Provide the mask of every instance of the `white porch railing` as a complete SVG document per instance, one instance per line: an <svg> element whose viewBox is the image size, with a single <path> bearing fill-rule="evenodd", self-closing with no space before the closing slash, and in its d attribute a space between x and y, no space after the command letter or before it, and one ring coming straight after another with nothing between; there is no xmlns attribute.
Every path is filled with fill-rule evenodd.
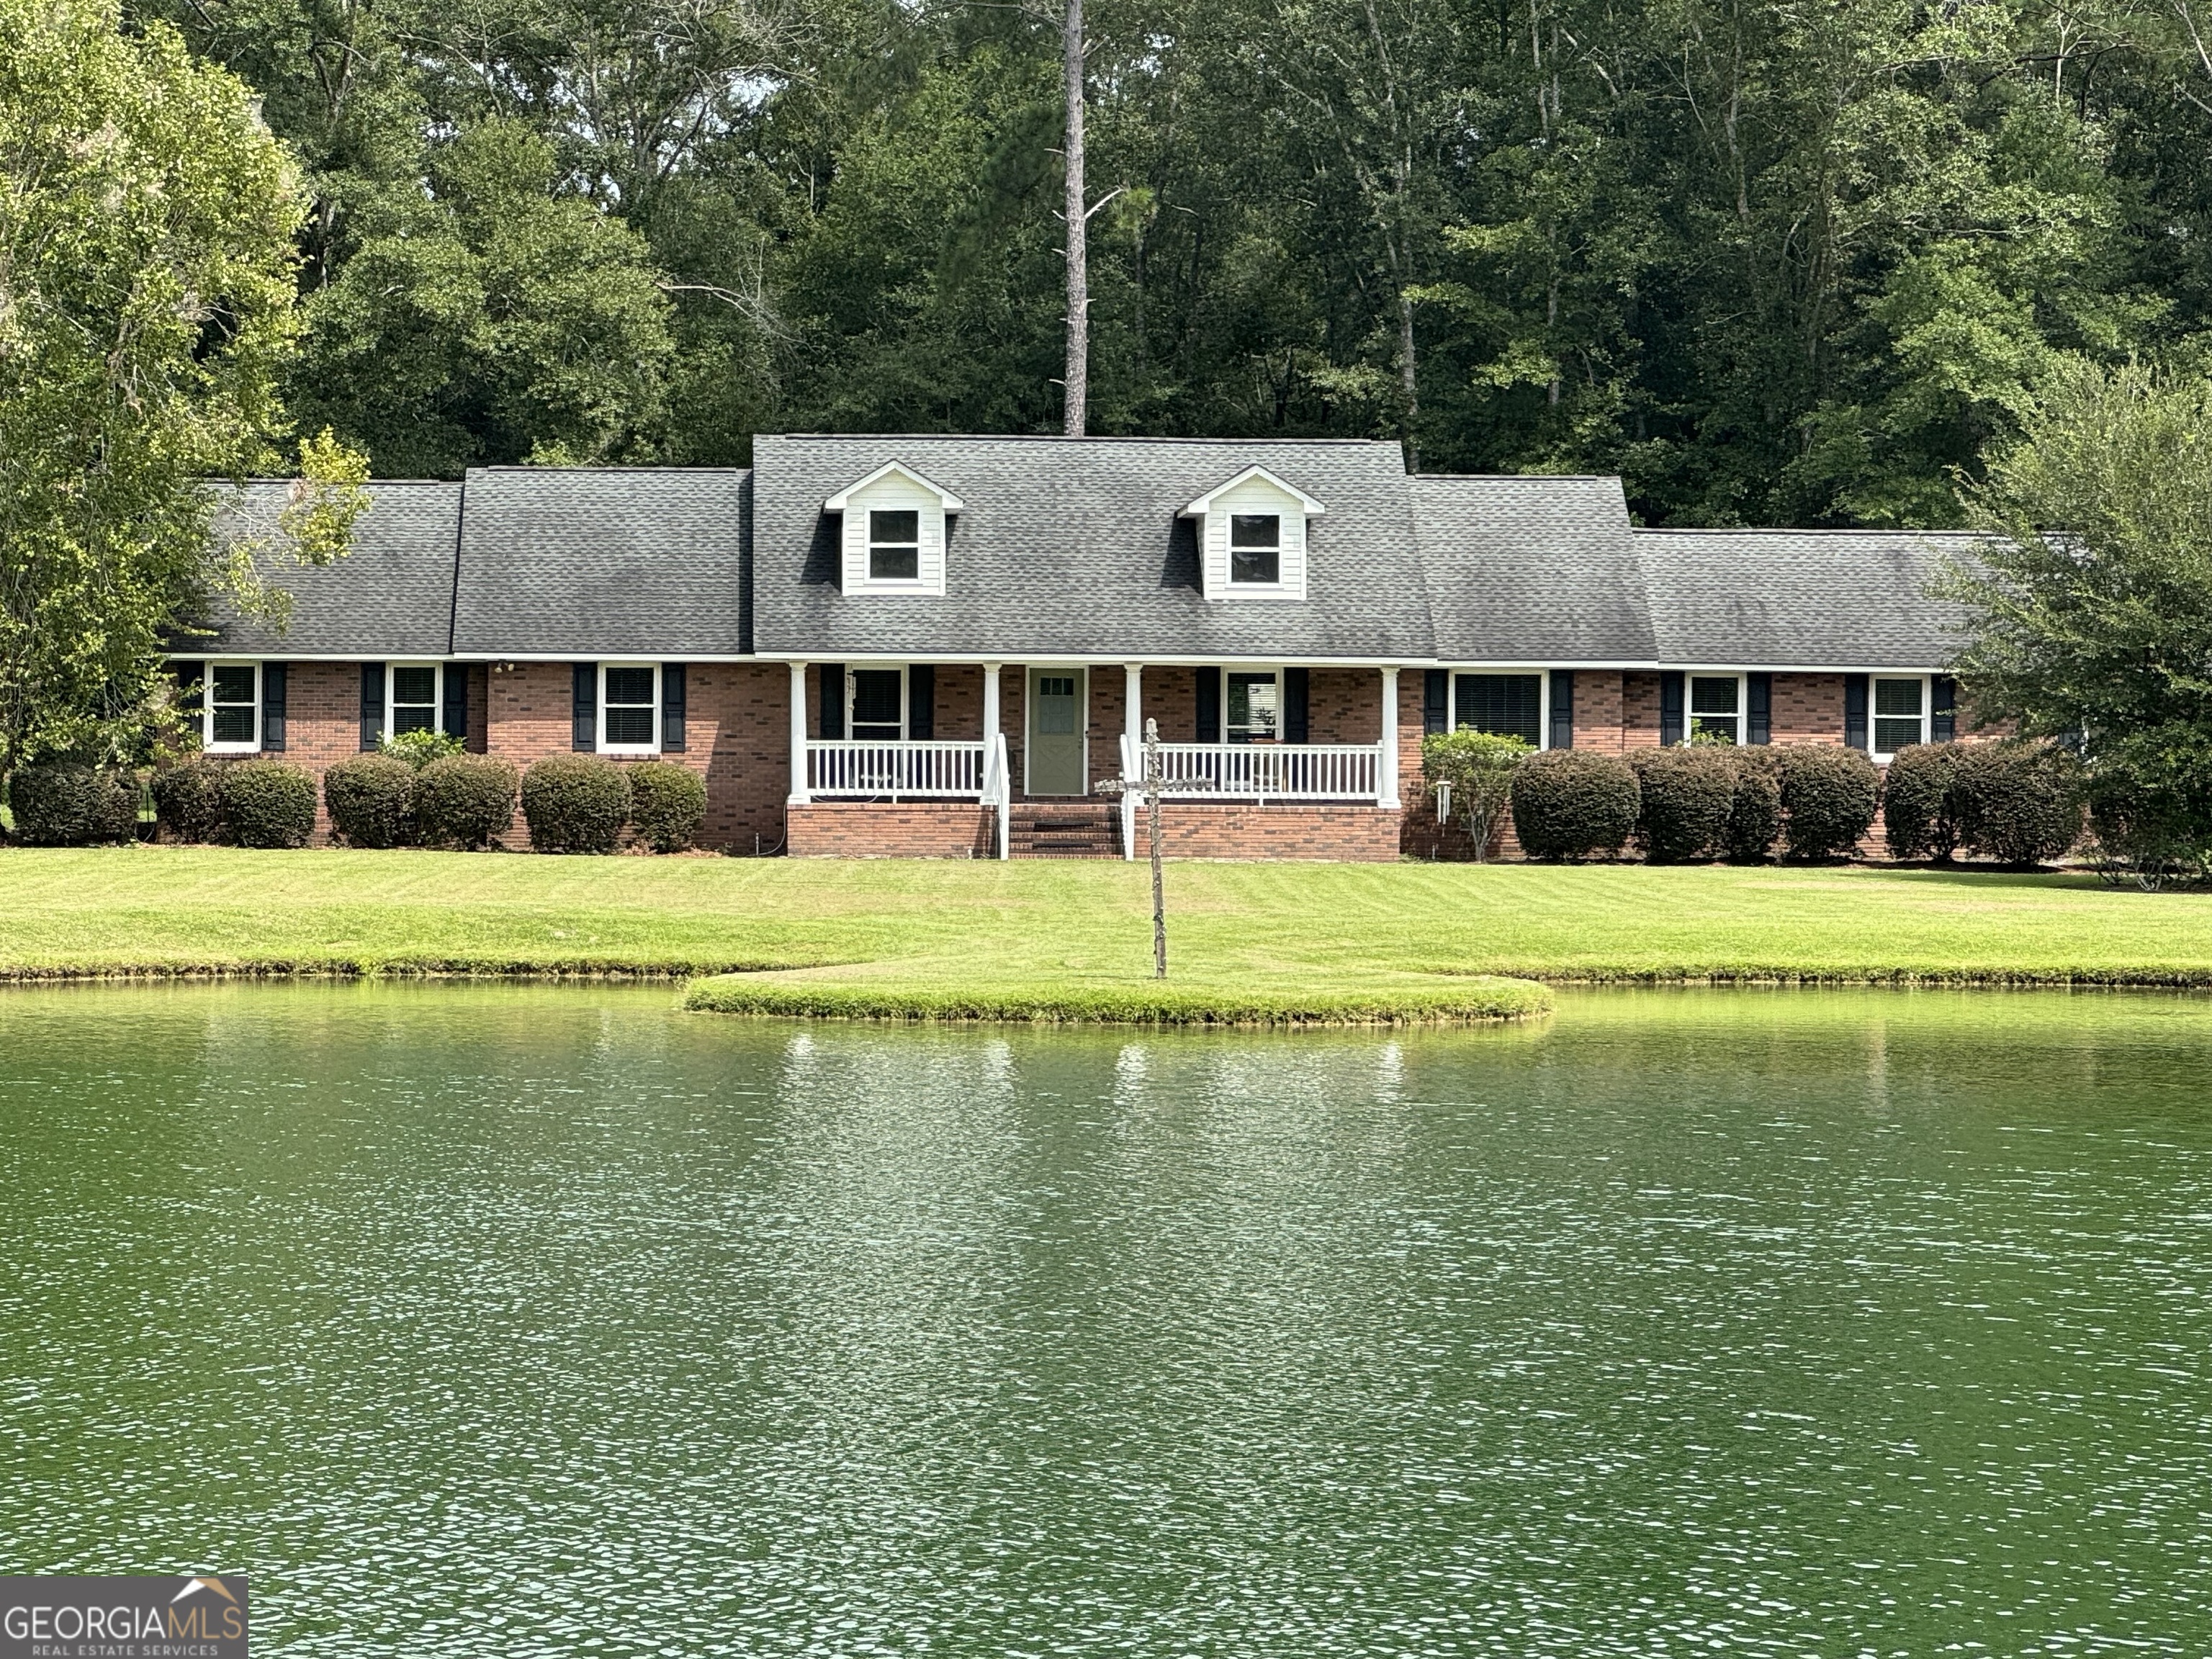
<svg viewBox="0 0 2212 1659"><path fill-rule="evenodd" d="M1177 743L1159 745L1163 779L1177 786L1176 799L1200 800L1227 799L1377 802L1382 747L1379 744L1247 744ZM1141 744L1133 762L1142 767Z"/></svg>
<svg viewBox="0 0 2212 1659"><path fill-rule="evenodd" d="M1003 732L991 738L985 760L981 799L984 805L993 809L995 823L996 849L998 859L1003 862L1010 858L1011 776L1007 747Z"/></svg>
<svg viewBox="0 0 2212 1659"><path fill-rule="evenodd" d="M886 796L905 798L984 799L988 745L986 742L811 740L806 744L807 788L815 796Z"/></svg>

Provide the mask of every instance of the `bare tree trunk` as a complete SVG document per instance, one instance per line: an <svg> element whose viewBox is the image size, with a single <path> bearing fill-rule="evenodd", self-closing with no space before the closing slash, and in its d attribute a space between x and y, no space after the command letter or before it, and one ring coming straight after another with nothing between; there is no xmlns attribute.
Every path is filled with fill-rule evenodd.
<svg viewBox="0 0 2212 1659"><path fill-rule="evenodd" d="M1087 416L1088 360L1087 222L1085 150L1085 50L1082 0L1066 0L1063 27L1065 94L1065 198L1066 313L1064 431L1071 438L1085 436Z"/></svg>

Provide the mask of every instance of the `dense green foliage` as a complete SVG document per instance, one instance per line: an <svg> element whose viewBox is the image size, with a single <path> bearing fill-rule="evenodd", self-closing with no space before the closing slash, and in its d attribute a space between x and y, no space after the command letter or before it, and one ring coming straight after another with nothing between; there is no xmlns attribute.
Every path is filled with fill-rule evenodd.
<svg viewBox="0 0 2212 1659"><path fill-rule="evenodd" d="M647 760L628 769L631 792L631 826L636 841L659 853L678 853L692 848L705 821L707 798L704 779L690 769L673 762Z"/></svg>
<svg viewBox="0 0 2212 1659"><path fill-rule="evenodd" d="M595 754L556 755L534 763L523 774L520 783L521 810L527 824L533 850L547 853L607 854L615 851L631 811L631 789L624 767Z"/></svg>
<svg viewBox="0 0 2212 1659"><path fill-rule="evenodd" d="M1430 470L1620 470L1650 522L1936 523L1957 517L1949 471L2012 429L2056 362L2186 344L2212 313L2212 177L2195 163L2212 141L2212 82L2184 11L2142 6L1796 7L1553 0L1482 12L1417 0L1230 0L1137 7L1092 0L1088 151L1091 196L1091 426L1104 432L1397 434ZM313 333L293 393L307 416L368 446L386 474L524 459L742 460L757 429L1042 430L1056 427L1062 343L1057 31L1051 8L899 6L884 0L734 0L676 13L635 0L434 7L416 0L137 0L265 94L267 119L304 157L315 204L299 236Z"/></svg>
<svg viewBox="0 0 2212 1659"><path fill-rule="evenodd" d="M1463 730L1425 735L1422 748L1424 775L1433 795L1440 786L1449 787L1453 817L1466 823L1476 861L1484 861L1501 832L1510 803L1512 779L1524 759L1535 750L1525 741L1516 737Z"/></svg>
<svg viewBox="0 0 2212 1659"><path fill-rule="evenodd" d="M458 847L465 850L483 848L512 828L517 791L517 772L508 762L490 757L455 753L430 762L414 780L411 800L417 836L427 845Z"/></svg>
<svg viewBox="0 0 2212 1659"><path fill-rule="evenodd" d="M1826 744L1797 744L1773 751L1783 816L1782 831L1785 849L1793 859L1815 860L1850 856L1871 827L1880 808L1881 773L1863 750Z"/></svg>
<svg viewBox="0 0 2212 1659"><path fill-rule="evenodd" d="M1912 744L1897 752L1885 772L1882 788L1882 812L1887 850L1893 858L1902 860L1929 859L1948 862L1960 843L1957 798L1954 787L1956 763L1966 749L1956 744Z"/></svg>
<svg viewBox="0 0 2212 1659"><path fill-rule="evenodd" d="M136 773L64 763L18 768L10 780L9 799L18 839L33 846L71 847L125 840L134 836L142 790Z"/></svg>
<svg viewBox="0 0 2212 1659"><path fill-rule="evenodd" d="M464 752L465 745L461 738L440 729L416 729L389 735L380 742L381 753L403 762L412 769L418 772L434 761Z"/></svg>
<svg viewBox="0 0 2212 1659"><path fill-rule="evenodd" d="M1727 849L1739 770L1733 750L1700 744L1638 750L1632 758L1640 787L1637 838L1646 859L1659 864L1698 861L1718 856Z"/></svg>
<svg viewBox="0 0 2212 1659"><path fill-rule="evenodd" d="M314 777L303 768L273 760L256 759L236 763L225 769L221 787L225 835L242 848L268 849L304 848L313 831L318 807Z"/></svg>
<svg viewBox="0 0 2212 1659"><path fill-rule="evenodd" d="M387 848L408 840L411 828L409 809L415 778L414 769L405 762L390 754L370 752L349 756L327 767L323 776L323 798L334 834L349 846L364 848Z"/></svg>
<svg viewBox="0 0 2212 1659"><path fill-rule="evenodd" d="M1733 862L1759 863L1768 859L1782 829L1784 817L1778 771L1771 750L1751 747L1729 751L1735 758L1734 795L1723 854Z"/></svg>
<svg viewBox="0 0 2212 1659"><path fill-rule="evenodd" d="M1618 851L1635 831L1641 804L1636 772L1626 762L1614 757L1572 749L1547 750L1530 757L1516 769L1511 787L1510 805L1516 836L1528 857L1538 860L1576 860Z"/></svg>
<svg viewBox="0 0 2212 1659"><path fill-rule="evenodd" d="M150 784L159 828L175 841L199 844L215 840L222 823L222 785L226 763L210 757L194 755L156 771Z"/></svg>
<svg viewBox="0 0 2212 1659"><path fill-rule="evenodd" d="M770 981L747 975L708 977L695 982L684 995L684 1008L720 1013L899 1021L982 1021L1049 1024L1260 1026L1359 1026L1449 1024L1533 1018L1549 1012L1552 994L1541 985L1522 980L1477 975L1443 986L1374 991L1192 988L1158 983L1143 987L1109 986L1041 990L1031 985L957 988Z"/></svg>

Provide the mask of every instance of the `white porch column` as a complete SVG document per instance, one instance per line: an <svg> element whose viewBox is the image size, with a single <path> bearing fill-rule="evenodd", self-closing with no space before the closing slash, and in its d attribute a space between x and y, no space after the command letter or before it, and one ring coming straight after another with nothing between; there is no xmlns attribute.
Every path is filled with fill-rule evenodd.
<svg viewBox="0 0 2212 1659"><path fill-rule="evenodd" d="M987 744L1000 733L1001 721L1001 663L988 662L983 665L982 737Z"/></svg>
<svg viewBox="0 0 2212 1659"><path fill-rule="evenodd" d="M1394 665L1381 668L1382 696L1381 748L1378 768L1378 806L1384 808L1400 807L1398 741L1398 689L1399 668Z"/></svg>
<svg viewBox="0 0 2212 1659"><path fill-rule="evenodd" d="M1141 744L1143 738L1143 725L1141 711L1141 665L1125 665L1125 732L1133 743Z"/></svg>
<svg viewBox="0 0 2212 1659"><path fill-rule="evenodd" d="M804 805L811 803L807 769L807 706L806 664L795 661L789 663L791 679L790 715L791 777L787 805Z"/></svg>

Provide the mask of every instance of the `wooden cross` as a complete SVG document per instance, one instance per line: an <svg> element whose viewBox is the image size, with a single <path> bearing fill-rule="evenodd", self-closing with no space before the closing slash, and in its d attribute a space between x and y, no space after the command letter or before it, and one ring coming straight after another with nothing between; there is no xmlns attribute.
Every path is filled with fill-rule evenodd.
<svg viewBox="0 0 2212 1659"><path fill-rule="evenodd" d="M1161 811L1162 797L1169 792L1206 787L1205 781L1198 779L1166 779L1163 774L1156 719L1147 718L1145 722L1143 775L1135 778L1121 777L1106 781L1097 786L1100 793L1116 796L1136 794L1147 808L1153 912L1155 979L1167 977L1166 938L1164 922Z"/></svg>

